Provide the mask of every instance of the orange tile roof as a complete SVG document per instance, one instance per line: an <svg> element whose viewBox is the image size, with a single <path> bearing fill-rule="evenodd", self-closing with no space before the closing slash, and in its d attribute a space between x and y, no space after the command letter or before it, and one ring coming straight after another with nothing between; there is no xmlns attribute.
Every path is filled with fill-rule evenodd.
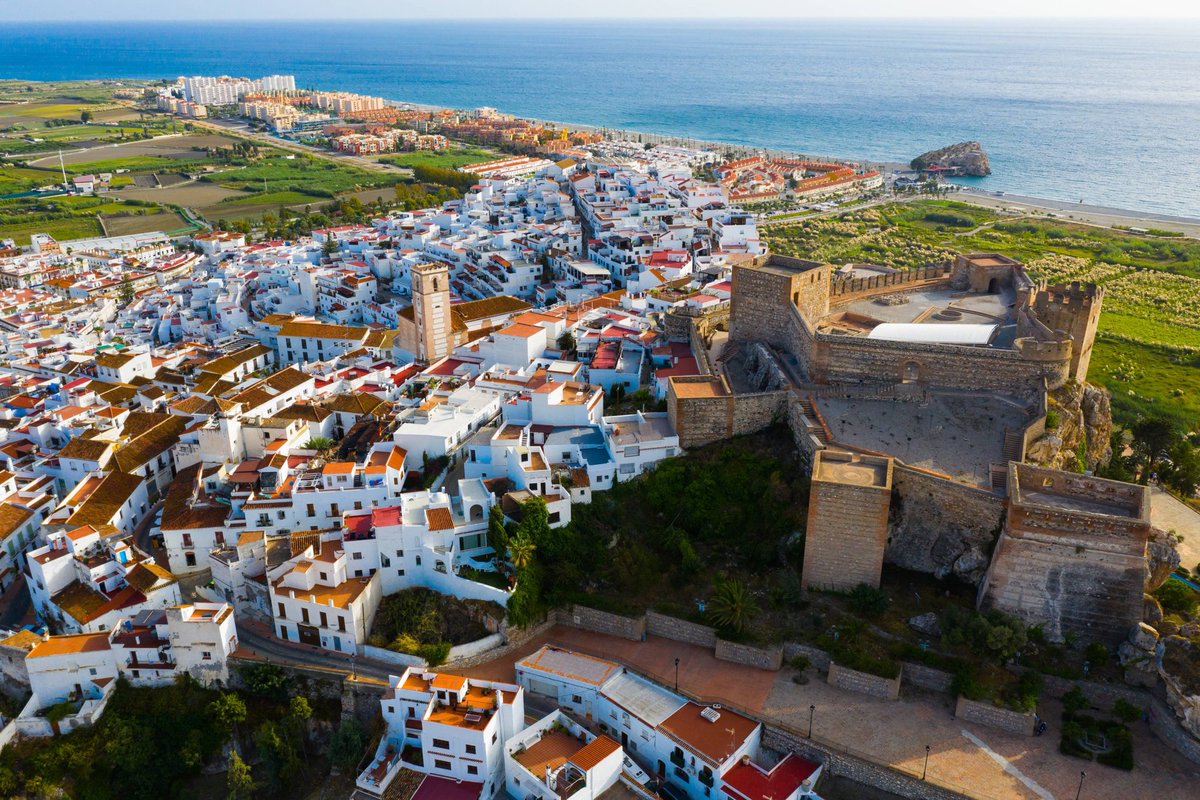
<svg viewBox="0 0 1200 800"><path fill-rule="evenodd" d="M431 508L426 510L426 516L428 527L430 531L436 531L454 529L454 523L450 511L446 508Z"/></svg>
<svg viewBox="0 0 1200 800"><path fill-rule="evenodd" d="M621 749L617 742L605 735L599 735L568 759L582 770L586 771L591 769L613 753Z"/></svg>
<svg viewBox="0 0 1200 800"><path fill-rule="evenodd" d="M28 653L27 658L36 658L79 653L104 651L110 648L107 632L52 636L37 645Z"/></svg>

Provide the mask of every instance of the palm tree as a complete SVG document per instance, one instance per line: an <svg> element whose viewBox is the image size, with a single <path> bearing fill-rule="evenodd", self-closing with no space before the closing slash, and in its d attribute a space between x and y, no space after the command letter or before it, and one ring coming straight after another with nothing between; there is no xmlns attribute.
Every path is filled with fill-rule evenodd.
<svg viewBox="0 0 1200 800"><path fill-rule="evenodd" d="M723 580L715 586L714 593L708 604L708 614L719 627L739 632L743 631L759 611L758 607L750 591L740 580Z"/></svg>
<svg viewBox="0 0 1200 800"><path fill-rule="evenodd" d="M524 568L531 563L536 550L536 546L528 536L522 535L518 535L509 541L508 547L510 560L514 567L519 570Z"/></svg>
<svg viewBox="0 0 1200 800"><path fill-rule="evenodd" d="M305 448L319 452L324 452L334 447L336 443L332 438L321 436L316 436L308 440L305 444Z"/></svg>

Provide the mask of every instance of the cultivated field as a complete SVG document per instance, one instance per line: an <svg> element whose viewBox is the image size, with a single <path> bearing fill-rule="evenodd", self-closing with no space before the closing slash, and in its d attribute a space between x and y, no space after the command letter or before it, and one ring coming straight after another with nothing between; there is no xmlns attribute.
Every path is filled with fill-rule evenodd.
<svg viewBox="0 0 1200 800"><path fill-rule="evenodd" d="M191 226L177 212L160 212L144 215L139 215L104 218L104 225L109 235L125 235L155 231L162 231L168 233L175 231L190 230Z"/></svg>
<svg viewBox="0 0 1200 800"><path fill-rule="evenodd" d="M75 151L63 154L63 161L71 171L103 171L96 165L103 164L113 168L124 168L131 169L146 168L162 161L199 161L206 158L205 148L230 147L234 140L218 135L187 135L179 134L148 140L104 145L92 149ZM30 162L32 166L58 166L58 155L53 155Z"/></svg>
<svg viewBox="0 0 1200 800"><path fill-rule="evenodd" d="M133 199L159 203L180 205L193 208L211 205L227 200L245 197L244 193L204 181L194 181L189 183L161 188L130 188L121 190L118 194L122 199Z"/></svg>

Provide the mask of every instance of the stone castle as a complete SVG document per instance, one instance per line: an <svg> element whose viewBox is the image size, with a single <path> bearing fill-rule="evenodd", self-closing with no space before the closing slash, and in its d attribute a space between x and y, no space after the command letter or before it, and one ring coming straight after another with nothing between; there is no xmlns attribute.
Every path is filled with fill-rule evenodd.
<svg viewBox="0 0 1200 800"><path fill-rule="evenodd" d="M771 254L734 266L727 341L716 360L710 359L708 343L723 320L687 312L667 318L668 333L690 339L704 375L671 378L667 407L684 446L697 446L787 422L813 476L802 583L815 588L849 589L860 583L878 584L883 561L941 577L954 576L977 586L980 607L1005 609L1059 639L1069 634L1115 644L1140 620L1150 521L1146 488L1025 464L1032 444L1046 441L1049 397L1084 386L1103 299L1103 289L1092 284L1049 285L1032 280L1021 263L1001 254L960 255L954 262L904 272L861 264L838 270L827 264Z"/></svg>

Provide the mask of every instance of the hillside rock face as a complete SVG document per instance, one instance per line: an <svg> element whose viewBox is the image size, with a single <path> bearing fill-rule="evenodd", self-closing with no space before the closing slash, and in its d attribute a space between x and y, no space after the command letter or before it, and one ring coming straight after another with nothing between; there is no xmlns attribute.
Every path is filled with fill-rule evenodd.
<svg viewBox="0 0 1200 800"><path fill-rule="evenodd" d="M970 176L985 176L991 173L988 156L979 141L969 141L955 144L920 155L911 162L911 167L916 170L923 170L933 166L961 168L963 174Z"/></svg>
<svg viewBox="0 0 1200 800"><path fill-rule="evenodd" d="M1109 460L1112 454L1111 437L1113 427L1110 396L1106 390L1090 385L1069 384L1049 395L1049 408L1057 418L1057 425L1030 444L1026 457L1029 462L1056 469L1075 470L1081 452L1087 469L1095 469Z"/></svg>
<svg viewBox="0 0 1200 800"><path fill-rule="evenodd" d="M1177 636L1169 636L1161 641L1158 660L1158 670L1166 685L1168 701L1186 730L1195 737L1200 738L1200 647L1187 639Z"/></svg>

